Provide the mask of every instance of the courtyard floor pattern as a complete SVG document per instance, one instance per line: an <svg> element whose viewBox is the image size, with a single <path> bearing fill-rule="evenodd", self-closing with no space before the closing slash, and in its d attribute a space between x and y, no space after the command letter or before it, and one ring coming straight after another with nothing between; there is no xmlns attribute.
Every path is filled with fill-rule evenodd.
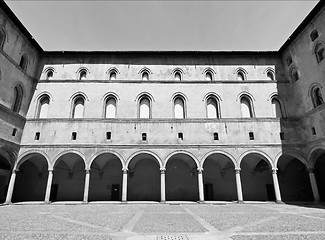
<svg viewBox="0 0 325 240"><path fill-rule="evenodd" d="M0 239L12 240L23 239L46 239L53 240L62 239L75 240L92 239L121 240L194 240L234 240L251 239L266 240L299 239L325 239L325 205L307 205L303 206L283 204L261 203L238 204L234 203L196 204L177 203L155 204L142 203L112 204L105 203L97 204L41 204L34 205L27 204L0 205Z"/></svg>

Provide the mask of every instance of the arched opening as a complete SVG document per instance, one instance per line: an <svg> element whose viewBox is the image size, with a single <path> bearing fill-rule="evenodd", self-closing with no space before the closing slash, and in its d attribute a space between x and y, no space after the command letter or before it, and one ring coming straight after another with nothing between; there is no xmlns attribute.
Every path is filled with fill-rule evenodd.
<svg viewBox="0 0 325 240"><path fill-rule="evenodd" d="M149 98L145 96L141 97L141 98L139 102L139 118L146 119L150 118L151 113L150 108L150 104L151 106Z"/></svg>
<svg viewBox="0 0 325 240"><path fill-rule="evenodd" d="M43 95L39 100L39 104L38 109L37 118L47 118L48 116L49 106L50 100L48 95Z"/></svg>
<svg viewBox="0 0 325 240"><path fill-rule="evenodd" d="M36 153L31 153L26 156L21 160L22 164L19 167L19 171L17 172L15 184L13 193L12 202L31 201L44 201L47 183L48 175L48 164L46 158L42 154Z"/></svg>
<svg viewBox="0 0 325 240"><path fill-rule="evenodd" d="M83 199L85 178L85 165L84 161L78 154L74 153L66 153L57 159L54 167L52 188L51 189L50 201L82 201Z"/></svg>
<svg viewBox="0 0 325 240"><path fill-rule="evenodd" d="M245 73L242 71L238 71L237 74L237 80L240 81L245 81L246 79Z"/></svg>
<svg viewBox="0 0 325 240"><path fill-rule="evenodd" d="M217 99L214 97L210 96L209 98L208 96L207 103L207 118L219 118L220 116L219 114L218 103Z"/></svg>
<svg viewBox="0 0 325 240"><path fill-rule="evenodd" d="M14 88L14 95L13 100L12 111L15 112L19 113L22 101L23 95L23 91L21 87L21 85L20 87L19 85Z"/></svg>
<svg viewBox="0 0 325 240"><path fill-rule="evenodd" d="M272 71L268 71L267 74L267 79L273 81L274 81L275 77L274 78L274 73Z"/></svg>
<svg viewBox="0 0 325 240"><path fill-rule="evenodd" d="M324 103L324 102L321 92L320 87L316 86L312 88L311 95L312 100L314 108L317 108L315 107L319 106Z"/></svg>
<svg viewBox="0 0 325 240"><path fill-rule="evenodd" d="M204 162L203 166L204 172L203 170L204 188L204 197L205 201L232 201L237 200L236 184L235 173L235 167L232 161L228 157L224 155L219 153L215 153L207 157Z"/></svg>
<svg viewBox="0 0 325 240"><path fill-rule="evenodd" d="M113 97L108 97L105 102L105 118L116 118L116 99Z"/></svg>
<svg viewBox="0 0 325 240"><path fill-rule="evenodd" d="M297 68L296 67L292 67L291 70L290 75L290 79L291 77L292 82L297 82L295 81L299 80L299 73Z"/></svg>
<svg viewBox="0 0 325 240"><path fill-rule="evenodd" d="M325 201L325 177L324 179L325 173L325 150L323 149L319 149L315 151L314 151L312 155L312 159L315 160L314 171L315 176L321 201Z"/></svg>
<svg viewBox="0 0 325 240"><path fill-rule="evenodd" d="M176 71L174 75L176 81L181 81L182 80L182 76L180 72L178 71Z"/></svg>
<svg viewBox="0 0 325 240"><path fill-rule="evenodd" d="M198 167L196 163L193 158L186 154L179 153L172 156L168 161L166 167L166 201L199 201L198 178L197 169Z"/></svg>
<svg viewBox="0 0 325 240"><path fill-rule="evenodd" d="M6 39L6 35L4 30L2 29L0 29L0 47L2 50Z"/></svg>
<svg viewBox="0 0 325 240"><path fill-rule="evenodd" d="M109 76L109 80L116 80L116 77L117 75L115 71L111 71Z"/></svg>
<svg viewBox="0 0 325 240"><path fill-rule="evenodd" d="M149 76L148 72L144 71L142 74L142 80L144 81L148 81L149 80Z"/></svg>
<svg viewBox="0 0 325 240"><path fill-rule="evenodd" d="M48 70L46 73L46 79L48 80L52 80L53 78L53 73L54 75L53 70Z"/></svg>
<svg viewBox="0 0 325 240"><path fill-rule="evenodd" d="M91 165L89 193L89 201L121 201L122 187L122 165L120 159L116 155L109 153L103 153L95 158Z"/></svg>
<svg viewBox="0 0 325 240"><path fill-rule="evenodd" d="M127 196L127 201L160 201L160 167L159 163L157 159L151 155L146 153L141 153L132 158L128 166L128 173Z"/></svg>
<svg viewBox="0 0 325 240"><path fill-rule="evenodd" d="M86 80L87 78L87 71L83 69L83 71L82 69L79 73L79 80Z"/></svg>
<svg viewBox="0 0 325 240"><path fill-rule="evenodd" d="M279 118L283 117L283 112L282 107L280 102L277 98L273 98L271 102L272 102L272 105L273 117Z"/></svg>
<svg viewBox="0 0 325 240"><path fill-rule="evenodd" d="M21 57L19 64L20 67L24 70L28 69L27 68L28 62L28 58L27 54L23 54Z"/></svg>
<svg viewBox="0 0 325 240"><path fill-rule="evenodd" d="M184 119L185 117L185 106L183 98L179 97L176 97L174 100L174 117L177 119Z"/></svg>
<svg viewBox="0 0 325 240"><path fill-rule="evenodd" d="M240 100L241 108L242 117L245 118L253 118L253 112L252 108L251 99L247 96L242 96Z"/></svg>
<svg viewBox="0 0 325 240"><path fill-rule="evenodd" d="M10 155L8 152L1 148L0 149L0 203L1 203L5 202L6 194L7 196L7 191L11 174Z"/></svg>
<svg viewBox="0 0 325 240"><path fill-rule="evenodd" d="M73 105L72 118L83 118L84 114L84 102L85 102L83 97L82 96L78 96L74 98Z"/></svg>
<svg viewBox="0 0 325 240"><path fill-rule="evenodd" d="M211 72L206 72L206 81L212 81L213 80L213 76Z"/></svg>
<svg viewBox="0 0 325 240"><path fill-rule="evenodd" d="M241 169L241 178L243 191L243 195L244 201L252 200L259 201L276 201L274 187L272 178L272 174L270 165L266 158L260 154L256 153L250 153L245 156L242 160L240 165Z"/></svg>
<svg viewBox="0 0 325 240"><path fill-rule="evenodd" d="M317 60L318 63L320 63L325 57L324 45L322 43L318 43L315 48L315 53Z"/></svg>
<svg viewBox="0 0 325 240"><path fill-rule="evenodd" d="M284 154L279 158L277 166L278 170L277 172L278 178L281 194L282 200L285 202L300 201L313 201L313 196L309 176L308 172L305 165L299 160L292 156Z"/></svg>

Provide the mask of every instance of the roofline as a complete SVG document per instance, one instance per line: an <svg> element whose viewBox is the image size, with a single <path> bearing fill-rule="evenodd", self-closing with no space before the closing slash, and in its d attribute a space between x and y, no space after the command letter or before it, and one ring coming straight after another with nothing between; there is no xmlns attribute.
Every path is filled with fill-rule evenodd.
<svg viewBox="0 0 325 240"><path fill-rule="evenodd" d="M298 26L295 30L289 37L285 43L280 47L279 52L281 53L292 43L305 28L307 26L308 26L313 19L320 11L324 6L325 5L325 1L324 0L320 0L317 4L312 10Z"/></svg>
<svg viewBox="0 0 325 240"><path fill-rule="evenodd" d="M5 0L0 0L0 7L14 23L18 28L25 36L36 49L37 50L41 53L45 52L44 51L42 48L29 32L20 21L12 11L9 7L4 1Z"/></svg>

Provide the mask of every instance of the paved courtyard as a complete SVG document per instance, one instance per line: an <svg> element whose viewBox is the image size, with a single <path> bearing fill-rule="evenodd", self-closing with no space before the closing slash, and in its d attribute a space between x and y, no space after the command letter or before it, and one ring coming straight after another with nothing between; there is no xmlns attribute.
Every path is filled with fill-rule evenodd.
<svg viewBox="0 0 325 240"><path fill-rule="evenodd" d="M227 203L203 204L178 203L154 204L145 203L139 204L132 203L124 204L93 203L85 204L71 204L55 203L48 205L40 204L26 205L17 204L0 206L0 239L71 239L78 240L82 239L137 240L167 240L224 239L234 240L249 239L278 239L325 239L325 205L311 205L299 206L283 204L265 203L247 203L243 204Z"/></svg>

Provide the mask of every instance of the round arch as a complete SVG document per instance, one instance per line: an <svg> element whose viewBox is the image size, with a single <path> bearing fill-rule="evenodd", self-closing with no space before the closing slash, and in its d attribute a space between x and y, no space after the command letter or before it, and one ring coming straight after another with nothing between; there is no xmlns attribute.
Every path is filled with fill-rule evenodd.
<svg viewBox="0 0 325 240"><path fill-rule="evenodd" d="M54 157L53 164L51 167L53 167L49 170L53 170L53 168L57 165L58 161L59 158L66 154L73 153L79 156L80 156L84 163L85 167L87 166L87 165L84 154L78 151L79 150L70 149L69 150L65 150L62 152L61 152Z"/></svg>
<svg viewBox="0 0 325 240"><path fill-rule="evenodd" d="M142 150L138 151L134 153L128 157L126 162L124 166L126 170L127 168L128 170L129 165L133 158L141 154L146 154L150 155L155 158L157 162L159 165L160 169L163 169L163 164L160 157L155 153L151 151L145 150Z"/></svg>
<svg viewBox="0 0 325 240"><path fill-rule="evenodd" d="M270 157L265 153L263 151L257 150L249 150L247 151L246 151L240 155L238 162L238 166L240 167L242 161L247 155L252 154L257 154L263 156L268 164L269 164L272 170L274 168L274 164Z"/></svg>
<svg viewBox="0 0 325 240"><path fill-rule="evenodd" d="M50 159L48 155L44 152L40 150L36 149L32 149L25 152L21 155L18 157L17 162L15 165L15 169L18 170L21 165L22 164L26 161L28 160L27 156L34 154L39 154L43 156L47 162L48 166L48 170L52 170L51 165Z"/></svg>
<svg viewBox="0 0 325 240"><path fill-rule="evenodd" d="M224 151L220 150L215 150L211 151L205 154L202 158L200 162L201 162L200 167L202 170L203 168L204 163L208 157L214 154L221 154L227 157L231 160L235 167L236 168L238 168L239 167L236 160L235 159L232 155Z"/></svg>
<svg viewBox="0 0 325 240"><path fill-rule="evenodd" d="M307 160L310 166L310 167L314 167L314 165L317 159L315 156L312 156L318 151L325 151L325 146L321 145L317 145L310 149L307 155Z"/></svg>
<svg viewBox="0 0 325 240"><path fill-rule="evenodd" d="M292 152L294 151L286 152L281 151L276 155L274 163L275 168L277 168L278 164L278 162L281 156L286 155L293 157L297 159L307 167L309 167L309 164L308 163L302 155L298 152Z"/></svg>
<svg viewBox="0 0 325 240"><path fill-rule="evenodd" d="M187 155L193 159L196 164L197 168L199 169L201 168L200 163L195 155L187 151L182 150L179 150L175 151L171 153L166 157L164 162L163 163L163 168L165 169L168 162L170 158L172 158L174 155L179 154L183 154Z"/></svg>
<svg viewBox="0 0 325 240"><path fill-rule="evenodd" d="M91 156L89 163L90 164L86 164L86 170L89 170L90 169L93 162L97 157L103 154L110 154L114 155L120 160L122 167L122 169L125 169L126 168L125 161L122 155L115 151L109 150L103 150L98 152L97 152Z"/></svg>

